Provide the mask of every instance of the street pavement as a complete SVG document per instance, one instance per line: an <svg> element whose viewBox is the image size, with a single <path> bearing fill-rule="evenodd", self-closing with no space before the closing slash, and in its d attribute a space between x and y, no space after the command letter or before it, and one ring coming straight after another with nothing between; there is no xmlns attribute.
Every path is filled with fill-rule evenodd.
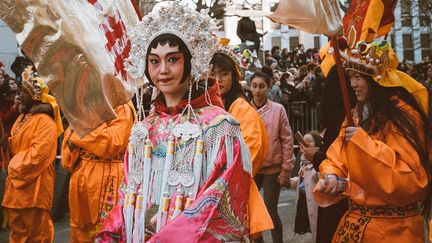
<svg viewBox="0 0 432 243"><path fill-rule="evenodd" d="M303 243L312 243L312 238L310 233L303 235L294 234L295 205L295 190L282 189L281 193L278 207L280 216L282 221L284 233L284 242ZM55 230L54 243L70 243L69 236L70 232L68 219L63 220L65 221L59 222L54 222ZM3 230L0 234L0 243L8 243L8 232ZM270 243L272 242L270 232L264 232L264 238L265 242Z"/></svg>

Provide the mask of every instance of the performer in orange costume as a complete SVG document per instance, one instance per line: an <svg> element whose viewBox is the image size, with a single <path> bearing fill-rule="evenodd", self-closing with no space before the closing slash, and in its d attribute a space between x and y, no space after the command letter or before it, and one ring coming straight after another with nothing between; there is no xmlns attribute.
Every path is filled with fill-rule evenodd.
<svg viewBox="0 0 432 243"><path fill-rule="evenodd" d="M133 122L134 112L132 105L125 104L114 108L118 118L105 123L89 134L81 138L69 128L66 130L62 146L63 149L62 160L63 167L72 173L70 180L69 197L71 238L71 242L94 242L96 233L105 218L117 202L117 195L119 186L123 176L123 158Z"/></svg>
<svg viewBox="0 0 432 243"><path fill-rule="evenodd" d="M241 77L239 68L241 62L229 48L221 45L218 49L211 62L213 68L210 76L218 82L222 98L225 108L231 116L233 116L240 124L241 133L244 138L251 155L252 161L252 179L260 169L267 155L268 145L268 139L265 125L256 111L246 99L239 81ZM248 203L249 211L249 215L250 233L253 238L260 236L263 231L273 229L273 224L264 202L254 181L255 180L251 180L249 199ZM221 41L227 39L223 38Z"/></svg>
<svg viewBox="0 0 432 243"><path fill-rule="evenodd" d="M407 75L396 70L398 63L397 57L386 41L378 43L358 43L356 50L349 50L345 67L350 77L351 85L356 93L358 104L354 111L355 126L347 126L346 121L338 137L328 150L326 160L319 166L322 176L314 193L317 203L324 207L332 204L344 197L349 197L349 208L340 222L332 241L339 242L424 242L423 220L422 215L428 218L430 207L431 187L431 149L432 127L427 117L428 107L427 91L422 85ZM340 178L348 178L347 182Z"/></svg>
<svg viewBox="0 0 432 243"><path fill-rule="evenodd" d="M48 95L48 88L40 78L33 78L26 76L23 81L20 90L20 115L13 126L11 132L8 145L13 155L8 167L8 174L2 206L8 208L10 227L9 242L38 242L49 243L53 241L54 231L50 215L53 197L54 179L54 171L53 162L55 158L57 145L57 136L62 133L59 110L54 97ZM50 105L43 105L43 103L50 103ZM45 110L48 114L40 112Z"/></svg>

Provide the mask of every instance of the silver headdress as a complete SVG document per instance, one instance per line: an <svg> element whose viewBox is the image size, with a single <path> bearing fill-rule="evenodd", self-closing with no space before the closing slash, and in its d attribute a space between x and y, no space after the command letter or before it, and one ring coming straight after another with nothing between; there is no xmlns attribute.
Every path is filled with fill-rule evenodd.
<svg viewBox="0 0 432 243"><path fill-rule="evenodd" d="M154 9L151 13L145 16L130 33L130 38L132 45L129 58L125 63L126 69L131 77L136 80L144 80L146 64L146 55L150 44L154 39L162 34L171 33L181 38L188 48L192 56L191 63L191 77L196 80L210 71L210 61L217 48L217 37L211 34L218 30L217 24L208 14L208 10L203 10L199 13L192 9L178 2L170 2L170 6L166 6L162 7L158 10Z"/></svg>

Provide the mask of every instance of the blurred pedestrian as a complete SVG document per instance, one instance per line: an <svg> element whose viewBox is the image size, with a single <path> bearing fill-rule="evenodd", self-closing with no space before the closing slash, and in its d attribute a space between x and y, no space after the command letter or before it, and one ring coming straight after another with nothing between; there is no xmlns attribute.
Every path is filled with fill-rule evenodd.
<svg viewBox="0 0 432 243"><path fill-rule="evenodd" d="M318 206L313 198L312 193L319 178L319 174L313 167L312 161L308 160L300 151L301 160L300 158L300 169L298 173L298 176L291 178L291 188L296 188L296 212L294 232L300 234L304 234L308 232L312 233L313 242L315 242L317 233ZM309 145L317 150L321 144L322 138L318 131L311 131L304 135L304 139Z"/></svg>
<svg viewBox="0 0 432 243"><path fill-rule="evenodd" d="M283 106L267 99L267 94L271 84L271 78L266 74L262 72L256 72L251 79L251 89L254 97L252 103L257 110L263 120L267 130L269 145L269 151L266 159L258 173L254 178L258 188L263 188L264 192L264 201L272 219L274 226L274 230L272 230L272 236L273 242L278 243L283 242L283 230L281 221L278 212L278 203L281 186L290 186L290 174L293 168L293 142L291 130L287 115ZM256 242L263 242L262 237Z"/></svg>

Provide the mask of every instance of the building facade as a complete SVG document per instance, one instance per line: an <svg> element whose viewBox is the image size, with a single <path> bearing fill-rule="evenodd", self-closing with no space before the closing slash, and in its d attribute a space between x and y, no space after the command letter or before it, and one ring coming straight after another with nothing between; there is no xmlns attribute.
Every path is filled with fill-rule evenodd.
<svg viewBox="0 0 432 243"><path fill-rule="evenodd" d="M431 0L399 0L395 12L395 18L396 20L390 35L392 45L401 61L404 59L412 63L418 63L425 59L428 56L432 54L432 5Z"/></svg>

